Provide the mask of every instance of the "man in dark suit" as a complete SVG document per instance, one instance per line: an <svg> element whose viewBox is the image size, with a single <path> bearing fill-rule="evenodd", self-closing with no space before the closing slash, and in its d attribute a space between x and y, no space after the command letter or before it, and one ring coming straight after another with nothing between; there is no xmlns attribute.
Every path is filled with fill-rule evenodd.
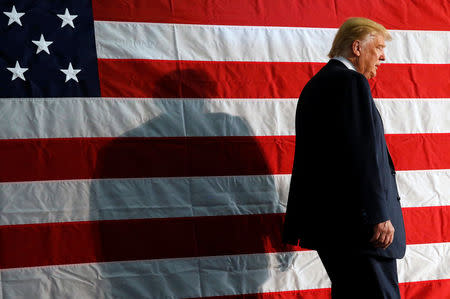
<svg viewBox="0 0 450 299"><path fill-rule="evenodd" d="M390 35L382 25L365 18L350 18L340 28L335 38L329 55L332 59L306 84L299 98L296 115L296 144L294 162L283 234L284 242L316 250L332 282L332 298L400 298L397 275L396 260L404 256L406 246L403 220L395 178L395 169L386 145L382 120L374 103L367 80L375 76L381 61L385 60L385 40L391 40Z"/></svg>

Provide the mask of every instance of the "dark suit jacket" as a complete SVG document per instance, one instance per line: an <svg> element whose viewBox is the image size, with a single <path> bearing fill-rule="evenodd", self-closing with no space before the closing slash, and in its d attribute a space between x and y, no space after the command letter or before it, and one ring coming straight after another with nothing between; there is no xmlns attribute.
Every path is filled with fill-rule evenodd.
<svg viewBox="0 0 450 299"><path fill-rule="evenodd" d="M385 140L382 120L374 103L367 79L361 74L348 68L339 61L332 59L306 84L299 98L296 115L296 142L294 162L283 234L284 242L297 245L300 240L300 246L311 249L328 248L348 250L353 249L373 255L394 258L403 258L405 250L405 234L403 220L395 178L395 170ZM373 233L373 225L390 219L395 229L393 243L385 250L373 247L369 241Z"/></svg>

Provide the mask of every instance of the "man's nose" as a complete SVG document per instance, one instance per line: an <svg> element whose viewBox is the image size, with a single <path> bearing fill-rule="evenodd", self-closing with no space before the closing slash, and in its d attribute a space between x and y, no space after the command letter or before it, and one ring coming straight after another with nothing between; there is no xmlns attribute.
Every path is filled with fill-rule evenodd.
<svg viewBox="0 0 450 299"><path fill-rule="evenodd" d="M380 61L385 61L385 55L384 50L383 50L379 58Z"/></svg>

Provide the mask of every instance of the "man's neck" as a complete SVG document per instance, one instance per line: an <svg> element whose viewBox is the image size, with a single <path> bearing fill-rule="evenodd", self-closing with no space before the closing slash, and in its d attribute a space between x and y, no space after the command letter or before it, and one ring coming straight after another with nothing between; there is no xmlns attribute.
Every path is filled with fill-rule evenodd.
<svg viewBox="0 0 450 299"><path fill-rule="evenodd" d="M335 59L343 63L347 68L352 70L357 71L355 65L354 67L354 63L351 58L347 58L342 56L337 56L332 58Z"/></svg>

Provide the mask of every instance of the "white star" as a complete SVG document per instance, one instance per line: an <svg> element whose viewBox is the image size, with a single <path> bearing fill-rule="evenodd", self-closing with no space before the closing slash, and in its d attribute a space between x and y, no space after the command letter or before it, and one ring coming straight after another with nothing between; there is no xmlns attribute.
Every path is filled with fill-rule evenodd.
<svg viewBox="0 0 450 299"><path fill-rule="evenodd" d="M42 51L44 51L49 54L50 54L48 47L50 45L54 42L50 41L45 41L43 34L41 34L40 39L39 41L32 41L34 44L38 46L36 54L37 54Z"/></svg>
<svg viewBox="0 0 450 299"><path fill-rule="evenodd" d="M77 76L75 75L81 71L81 69L73 69L72 65L73 64L69 63L68 69L60 69L62 72L66 74L66 78L65 82L66 82L71 79L76 80L74 81L78 82Z"/></svg>
<svg viewBox="0 0 450 299"><path fill-rule="evenodd" d="M69 25L73 28L74 28L73 19L74 19L78 16L76 15L70 15L70 14L67 8L66 7L65 13L64 15L60 14L57 14L57 16L63 20L61 27L61 28L68 24Z"/></svg>
<svg viewBox="0 0 450 299"><path fill-rule="evenodd" d="M26 81L24 75L22 74L28 70L28 68L21 68L18 62L17 60L14 68L6 68L13 73L12 80L10 81L16 80L14 79L19 78L25 81Z"/></svg>
<svg viewBox="0 0 450 299"><path fill-rule="evenodd" d="M11 12L2 12L9 17L8 26L15 22L21 26L22 26L20 19L26 13L18 13L16 10L15 6L13 5Z"/></svg>

